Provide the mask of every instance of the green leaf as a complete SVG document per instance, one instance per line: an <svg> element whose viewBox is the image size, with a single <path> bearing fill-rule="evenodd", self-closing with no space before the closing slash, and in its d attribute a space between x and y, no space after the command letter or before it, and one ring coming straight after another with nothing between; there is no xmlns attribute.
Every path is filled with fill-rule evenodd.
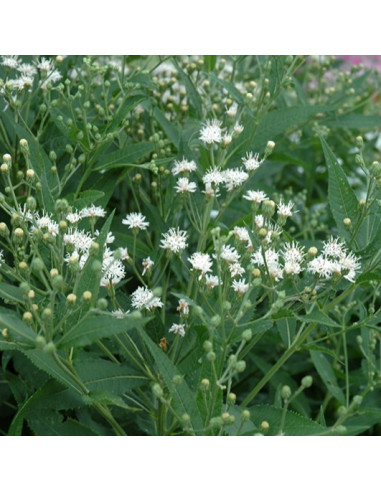
<svg viewBox="0 0 381 492"><path fill-rule="evenodd" d="M345 226L343 222L345 218L350 218L354 225L358 216L359 206L356 196L349 184L346 176L343 170L337 161L335 156L324 139L321 138L322 145L328 170L329 177L328 188L328 198L331 210L340 234L343 237L349 241L351 238L351 233Z"/></svg>
<svg viewBox="0 0 381 492"><path fill-rule="evenodd" d="M1 282L0 285L0 296L3 300L10 301L16 303L20 303L24 302L24 299L22 293L18 287L5 283Z"/></svg>
<svg viewBox="0 0 381 492"><path fill-rule="evenodd" d="M173 383L173 377L179 374L179 372L168 357L150 338L143 329L141 333L143 339L152 356L163 379L173 399L173 405L180 418L184 414L188 414L191 420L191 424L195 433L200 434L202 433L203 425L196 401L196 394L191 391L185 380L178 386Z"/></svg>
<svg viewBox="0 0 381 492"><path fill-rule="evenodd" d="M100 359L95 360L78 360L74 365L79 376L86 386L91 392L96 391L105 391L117 395L131 391L131 389L142 385L147 382L147 378L138 374L129 367L124 365L119 365L115 363Z"/></svg>
<svg viewBox="0 0 381 492"><path fill-rule="evenodd" d="M52 354L46 353L39 349L24 350L23 352L36 367L49 374L51 377L65 386L75 391L76 393L83 394L83 390L78 384L70 375L56 360Z"/></svg>
<svg viewBox="0 0 381 492"><path fill-rule="evenodd" d="M310 354L315 367L318 373L328 390L332 395L335 398L343 405L345 405L345 397L343 392L339 386L337 379L330 364L326 358L323 353L312 350L310 350Z"/></svg>
<svg viewBox="0 0 381 492"><path fill-rule="evenodd" d="M342 128L361 129L366 128L373 129L381 126L381 117L376 115L368 115L352 113L340 116L339 116L334 120L325 122L328 126L338 128Z"/></svg>
<svg viewBox="0 0 381 492"><path fill-rule="evenodd" d="M3 308L0 312L0 326L8 329L11 335L22 342L35 342L36 334L32 329L32 328L25 323L20 319L18 317L15 312Z"/></svg>
<svg viewBox="0 0 381 492"><path fill-rule="evenodd" d="M212 72L214 69L216 65L217 57L217 55L204 55L204 65L205 67L208 72Z"/></svg>
<svg viewBox="0 0 381 492"><path fill-rule="evenodd" d="M51 412L45 411L28 418L28 423L35 435L40 436L97 436L99 434L89 427L71 418L69 418L63 422L63 415L56 412Z"/></svg>
<svg viewBox="0 0 381 492"><path fill-rule="evenodd" d="M24 129L21 125L15 124L15 126L18 136L27 140L29 149L30 161L32 167L36 174L37 178L41 183L41 191L43 206L47 212L54 212L55 202L55 198L57 198L57 192L55 197L53 196L52 191L55 187L58 190L54 181L54 176L51 170L52 165L48 157L43 148L29 129Z"/></svg>
<svg viewBox="0 0 381 492"><path fill-rule="evenodd" d="M102 191L91 189L92 190L87 190L80 192L78 197L76 200L74 193L66 196L66 198L71 206L79 210L86 207L92 205L90 204L95 204L96 201L101 199L104 197L105 193Z"/></svg>
<svg viewBox="0 0 381 492"><path fill-rule="evenodd" d="M128 315L123 319L117 319L111 316L103 315L95 315L87 318L72 328L66 334L65 333L57 344L61 347L76 347L89 345L100 339L125 332L133 328L139 328L145 325L151 318L136 319L132 315Z"/></svg>
<svg viewBox="0 0 381 492"><path fill-rule="evenodd" d="M200 95L199 95L195 86L190 76L189 76L184 72L175 59L173 59L173 62L178 71L180 78L182 82L185 86L190 104L195 110L200 119L202 115L202 103Z"/></svg>
<svg viewBox="0 0 381 492"><path fill-rule="evenodd" d="M340 328L341 326L336 322L329 317L329 316L318 309L314 309L311 313L299 316L295 316L298 320L306 322L315 323L316 323L323 327L327 326L336 328Z"/></svg>
<svg viewBox="0 0 381 492"><path fill-rule="evenodd" d="M117 168L140 166L135 162L149 154L156 148L153 142L140 142L139 143L129 144L123 149L107 154L99 160L97 164L94 168L95 171Z"/></svg>
<svg viewBox="0 0 381 492"><path fill-rule="evenodd" d="M286 413L283 429L281 429L281 424L283 409L268 405L257 405L250 408L252 422L259 428L260 428L262 422L266 420L269 424L269 428L265 435L275 436L279 435L282 430L282 435L291 436L315 436L326 432L327 428L307 418L289 410Z"/></svg>
<svg viewBox="0 0 381 492"><path fill-rule="evenodd" d="M155 107L153 110L153 115L162 128L165 133L169 139L177 149L179 149L180 143L180 132L178 128L172 123L167 119L165 115L159 108Z"/></svg>

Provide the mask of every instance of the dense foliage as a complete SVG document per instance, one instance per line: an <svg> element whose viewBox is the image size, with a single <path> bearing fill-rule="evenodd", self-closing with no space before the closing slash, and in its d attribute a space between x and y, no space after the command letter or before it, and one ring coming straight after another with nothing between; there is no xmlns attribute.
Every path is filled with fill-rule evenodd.
<svg viewBox="0 0 381 492"><path fill-rule="evenodd" d="M380 73L338 58L299 56L207 56L39 57L3 56L0 65L0 216L0 432L5 435L378 435L381 428L381 341L380 337L381 221L381 134Z"/></svg>

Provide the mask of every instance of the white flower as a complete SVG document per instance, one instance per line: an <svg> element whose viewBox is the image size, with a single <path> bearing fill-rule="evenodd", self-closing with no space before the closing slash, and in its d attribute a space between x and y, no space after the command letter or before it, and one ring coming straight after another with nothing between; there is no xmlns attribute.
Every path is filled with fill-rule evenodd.
<svg viewBox="0 0 381 492"><path fill-rule="evenodd" d="M213 184L217 185L217 186L225 181L225 177L223 172L218 167L214 166L214 167L208 169L204 175L202 179L203 183L210 186Z"/></svg>
<svg viewBox="0 0 381 492"><path fill-rule="evenodd" d="M222 141L222 130L221 128L222 122L218 120L214 119L211 121L207 121L203 126L200 132L200 138L203 142L208 144L219 143Z"/></svg>
<svg viewBox="0 0 381 492"><path fill-rule="evenodd" d="M258 228L262 228L264 224L264 218L262 214L258 214L260 215L256 215L254 220L256 225Z"/></svg>
<svg viewBox="0 0 381 492"><path fill-rule="evenodd" d="M277 207L278 215L285 218L290 217L293 215L292 208L294 207L294 203L290 201L288 202L290 203L286 204L281 201L280 202Z"/></svg>
<svg viewBox="0 0 381 492"><path fill-rule="evenodd" d="M181 315L187 316L189 313L189 306L188 302L184 299L180 299L178 304L177 311L179 311Z"/></svg>
<svg viewBox="0 0 381 492"><path fill-rule="evenodd" d="M252 254L252 258L251 262L260 266L263 266L265 263L264 258L265 257L267 266L271 263L278 263L279 261L279 254L272 248L270 248L265 251L265 254L263 258L263 254L261 249Z"/></svg>
<svg viewBox="0 0 381 492"><path fill-rule="evenodd" d="M232 278L234 278L238 276L242 276L242 275L245 271L245 269L237 262L229 265L229 270Z"/></svg>
<svg viewBox="0 0 381 492"><path fill-rule="evenodd" d="M269 244L271 243L274 237L279 237L282 231L282 229L276 224L269 223L267 227L268 229L268 231L265 238L265 241Z"/></svg>
<svg viewBox="0 0 381 492"><path fill-rule="evenodd" d="M86 217L92 218L99 217L103 217L106 215L106 211L103 207L99 206L96 206L92 204L90 207L87 207L81 210L80 215L84 218L88 218Z"/></svg>
<svg viewBox="0 0 381 492"><path fill-rule="evenodd" d="M134 213L127 214L126 218L122 220L122 224L128 225L130 230L131 229L136 229L145 230L149 226L149 222L146 222L146 217L139 212L139 213L132 212Z"/></svg>
<svg viewBox="0 0 381 492"><path fill-rule="evenodd" d="M361 265L357 257L352 253L344 253L339 260L342 270L347 271L349 272L344 276L348 281L353 282L356 274L361 268Z"/></svg>
<svg viewBox="0 0 381 492"><path fill-rule="evenodd" d="M188 178L179 178L175 187L176 192L179 193L193 193L197 190L197 186L195 182L190 182Z"/></svg>
<svg viewBox="0 0 381 492"><path fill-rule="evenodd" d="M233 228L233 231L236 239L241 242L247 242L247 247L250 248L252 247L252 242L250 238L249 234L246 228L237 226Z"/></svg>
<svg viewBox="0 0 381 492"><path fill-rule="evenodd" d="M44 212L42 216L40 218L36 212L36 220L37 228L41 229L42 230L46 230L51 236L55 237L59 232L59 225L48 215ZM31 229L31 231L35 230L36 229L33 225Z"/></svg>
<svg viewBox="0 0 381 492"><path fill-rule="evenodd" d="M89 249L93 241L93 239L89 233L85 231L73 230L69 229L68 233L64 235L64 242L66 246L70 244L74 246L76 250L83 252L88 252Z"/></svg>
<svg viewBox="0 0 381 492"><path fill-rule="evenodd" d="M221 249L220 257L228 263L235 263L239 261L240 256L237 250L233 246L227 245L223 245Z"/></svg>
<svg viewBox="0 0 381 492"><path fill-rule="evenodd" d="M183 231L178 228L172 228L167 232L162 234L164 238L159 242L161 242L160 247L165 249L170 252L179 253L185 249L187 245L187 235L186 231Z"/></svg>
<svg viewBox="0 0 381 492"><path fill-rule="evenodd" d="M253 152L250 152L246 154L246 155L242 160L245 167L247 171L252 171L258 169L262 163L263 162L259 160L259 154L253 154Z"/></svg>
<svg viewBox="0 0 381 492"><path fill-rule="evenodd" d="M143 259L142 263L143 269L142 276L143 276L152 269L152 267L154 264L150 257L146 257L148 258Z"/></svg>
<svg viewBox="0 0 381 492"><path fill-rule="evenodd" d="M319 277L323 277L326 279L330 278L333 272L333 263L322 255L319 256L310 261L307 265L307 271L317 274Z"/></svg>
<svg viewBox="0 0 381 492"><path fill-rule="evenodd" d="M226 190L231 191L236 188L242 185L249 177L249 175L245 172L238 168L234 169L230 169L223 171L223 176L225 184Z"/></svg>
<svg viewBox="0 0 381 492"><path fill-rule="evenodd" d="M276 262L272 262L274 263L268 263L268 267L269 275L276 281L278 281L283 278L283 270L281 266Z"/></svg>
<svg viewBox="0 0 381 492"><path fill-rule="evenodd" d="M235 292L237 292L237 294L241 296L245 294L247 291L249 287L249 284L246 283L245 280L234 280L232 284L232 286Z"/></svg>
<svg viewBox="0 0 381 492"><path fill-rule="evenodd" d="M219 285L219 283L218 276L210 275L208 273L205 277L205 282L206 286L208 289L212 289Z"/></svg>
<svg viewBox="0 0 381 492"><path fill-rule="evenodd" d="M102 265L102 271L103 275L100 282L100 286L109 287L118 283L124 278L126 273L123 265L121 261L113 257L111 252L106 249L103 260Z"/></svg>
<svg viewBox="0 0 381 492"><path fill-rule="evenodd" d="M199 252L196 252L192 254L192 255L188 260L192 265L192 269L200 271L201 273L199 277L199 281L206 273L213 271L211 269L212 265L212 261L210 255Z"/></svg>
<svg viewBox="0 0 381 492"><path fill-rule="evenodd" d="M226 114L230 117L234 118L235 117L237 113L238 107L236 103L234 103L226 110Z"/></svg>
<svg viewBox="0 0 381 492"><path fill-rule="evenodd" d="M290 261L286 261L284 265L284 272L288 275L298 275L302 270L300 263L296 262L298 261L288 260Z"/></svg>
<svg viewBox="0 0 381 492"><path fill-rule="evenodd" d="M331 235L331 238L327 241L323 243L323 252L326 256L330 256L334 258L341 258L345 251L345 247L344 243L340 242L338 238L334 239Z"/></svg>
<svg viewBox="0 0 381 492"><path fill-rule="evenodd" d="M182 337L184 337L185 333L185 325L183 324L179 324L173 323L170 329L169 328L169 332L174 333L177 335L179 335Z"/></svg>
<svg viewBox="0 0 381 492"><path fill-rule="evenodd" d="M21 74L26 76L33 77L37 72L36 68L32 65L27 63L23 63L17 67L17 69Z"/></svg>
<svg viewBox="0 0 381 492"><path fill-rule="evenodd" d="M123 319L131 312L128 310L124 312L119 308L118 309L111 312L111 313L115 318L119 319Z"/></svg>
<svg viewBox="0 0 381 492"><path fill-rule="evenodd" d="M19 64L19 60L18 55L4 55L6 56L2 56L2 60L1 64L6 67L8 68L15 69L17 68Z"/></svg>
<svg viewBox="0 0 381 492"><path fill-rule="evenodd" d="M239 124L240 123L236 122L233 129L236 134L238 135L242 133L244 129L244 126Z"/></svg>
<svg viewBox="0 0 381 492"><path fill-rule="evenodd" d="M68 220L71 224L75 224L79 222L82 218L82 216L80 212L73 212L66 215L66 220Z"/></svg>
<svg viewBox="0 0 381 492"><path fill-rule="evenodd" d="M4 254L2 250L0 250L0 264L4 262Z"/></svg>
<svg viewBox="0 0 381 492"><path fill-rule="evenodd" d="M257 204L259 204L264 201L269 199L266 194L262 191L257 190L257 191L252 190L248 190L244 196L243 194L243 198L247 200L251 201Z"/></svg>
<svg viewBox="0 0 381 492"><path fill-rule="evenodd" d="M300 263L303 261L304 253L304 247L298 245L294 242L290 243L285 243L283 247L284 248L283 253L283 257L286 263L287 262L295 262Z"/></svg>
<svg viewBox="0 0 381 492"><path fill-rule="evenodd" d="M130 258L129 253L128 255L128 250L129 249L120 247L119 250L121 258L121 260L129 260Z"/></svg>
<svg viewBox="0 0 381 492"><path fill-rule="evenodd" d="M50 72L54 69L54 65L52 61L49 59L45 59L43 56L40 61L37 63L37 67L42 71L46 72Z"/></svg>
<svg viewBox="0 0 381 492"><path fill-rule="evenodd" d="M115 240L115 236L111 233L113 232L108 232L106 238L106 244L112 244ZM99 230L95 230L94 234L97 238L98 237L100 233Z"/></svg>
<svg viewBox="0 0 381 492"><path fill-rule="evenodd" d="M158 296L154 296L153 292L146 287L138 287L131 295L131 303L134 308L139 309L143 309L152 310L156 308L161 308L163 305L163 303Z"/></svg>
<svg viewBox="0 0 381 492"><path fill-rule="evenodd" d="M178 173L183 173L195 171L197 168L196 163L193 161L188 161L185 159L181 160L183 161L174 161L174 164L172 170L172 174L175 175L180 174Z"/></svg>

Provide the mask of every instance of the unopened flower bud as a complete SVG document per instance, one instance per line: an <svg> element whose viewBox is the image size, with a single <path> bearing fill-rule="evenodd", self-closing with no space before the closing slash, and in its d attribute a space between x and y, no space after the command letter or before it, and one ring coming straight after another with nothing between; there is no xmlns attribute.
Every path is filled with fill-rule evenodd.
<svg viewBox="0 0 381 492"><path fill-rule="evenodd" d="M252 336L252 330L250 329L245 329L241 336L243 341L248 342L251 340Z"/></svg>
<svg viewBox="0 0 381 492"><path fill-rule="evenodd" d="M237 372L240 373L244 372L246 368L246 362L243 360L239 360L241 361L238 361L235 367Z"/></svg>
<svg viewBox="0 0 381 492"><path fill-rule="evenodd" d="M101 310L105 310L107 308L108 302L105 298L99 298L97 302L97 308Z"/></svg>
<svg viewBox="0 0 381 492"><path fill-rule="evenodd" d="M44 348L46 344L46 340L44 336L38 335L35 340L36 347L39 349L43 349Z"/></svg>
<svg viewBox="0 0 381 492"><path fill-rule="evenodd" d="M205 352L209 352L213 350L213 345L211 341L207 340L203 343L203 348Z"/></svg>
<svg viewBox="0 0 381 492"><path fill-rule="evenodd" d="M161 387L158 383L154 383L152 387L152 391L155 397L158 398L162 398L164 393L162 388Z"/></svg>
<svg viewBox="0 0 381 492"><path fill-rule="evenodd" d="M33 321L33 316L31 312L29 311L28 311L23 314L23 320L27 323L29 324L30 323Z"/></svg>
<svg viewBox="0 0 381 492"><path fill-rule="evenodd" d="M260 425L260 428L262 432L267 432L269 430L270 426L268 422L266 421L262 421Z"/></svg>
<svg viewBox="0 0 381 492"><path fill-rule="evenodd" d="M251 415L249 410L243 410L242 414L241 415L241 419L244 421L248 421L250 419L250 415Z"/></svg>
<svg viewBox="0 0 381 492"><path fill-rule="evenodd" d="M33 272L38 274L39 273L43 270L44 266L44 265L43 261L39 258L34 258L31 263L31 268Z"/></svg>
<svg viewBox="0 0 381 492"><path fill-rule="evenodd" d="M313 382L313 377L308 375L304 377L301 382L301 386L304 388L308 388L312 386Z"/></svg>
<svg viewBox="0 0 381 492"><path fill-rule="evenodd" d="M227 398L229 403L229 404L234 405L236 401L236 394L232 393L229 393Z"/></svg>
<svg viewBox="0 0 381 492"><path fill-rule="evenodd" d="M26 149L28 149L28 141L25 139L21 139L19 143L20 143L21 148Z"/></svg>
<svg viewBox="0 0 381 492"><path fill-rule="evenodd" d="M264 200L262 204L262 210L264 215L269 218L273 216L275 212L276 205L274 201L270 200Z"/></svg>
<svg viewBox="0 0 381 492"><path fill-rule="evenodd" d="M200 385L202 391L206 391L208 390L210 386L210 380L205 378L201 380Z"/></svg>
<svg viewBox="0 0 381 492"><path fill-rule="evenodd" d="M86 302L90 301L92 298L92 293L89 291L84 291L82 295L83 300Z"/></svg>
<svg viewBox="0 0 381 492"><path fill-rule="evenodd" d="M348 228L351 226L351 219L349 218L344 218L343 221L344 226Z"/></svg>
<svg viewBox="0 0 381 492"><path fill-rule="evenodd" d="M357 406L360 406L363 400L363 397L360 395L355 395L353 398L353 404Z"/></svg>
<svg viewBox="0 0 381 492"><path fill-rule="evenodd" d="M281 396L284 400L288 400L291 397L292 393L291 388L288 386L286 385L282 387L281 392Z"/></svg>
<svg viewBox="0 0 381 492"><path fill-rule="evenodd" d="M55 352L56 348L53 342L48 342L43 349L44 352L49 354L53 354Z"/></svg>
<svg viewBox="0 0 381 492"><path fill-rule="evenodd" d="M215 352L211 351L209 351L206 356L208 361L210 362L214 362L216 360L216 356Z"/></svg>
<svg viewBox="0 0 381 492"><path fill-rule="evenodd" d="M71 293L67 295L67 302L70 304L75 304L76 300L77 300L77 296L75 294Z"/></svg>

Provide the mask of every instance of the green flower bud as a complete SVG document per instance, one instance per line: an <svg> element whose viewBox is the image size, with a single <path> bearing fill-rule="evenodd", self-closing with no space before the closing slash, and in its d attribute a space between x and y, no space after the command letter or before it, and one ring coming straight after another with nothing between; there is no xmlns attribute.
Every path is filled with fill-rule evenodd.
<svg viewBox="0 0 381 492"><path fill-rule="evenodd" d="M152 391L155 397L158 398L162 398L164 393L162 388L161 387L158 383L154 383L152 387Z"/></svg>
<svg viewBox="0 0 381 492"><path fill-rule="evenodd" d="M313 382L313 377L308 375L304 377L301 382L301 386L304 388L308 388L312 386Z"/></svg>
<svg viewBox="0 0 381 492"><path fill-rule="evenodd" d="M263 215L268 218L270 218L274 215L276 206L274 201L270 200L265 200L264 202L263 200L262 207Z"/></svg>
<svg viewBox="0 0 381 492"><path fill-rule="evenodd" d="M211 323L213 327L218 327L221 323L221 316L217 315L214 315L211 319Z"/></svg>
<svg viewBox="0 0 381 492"><path fill-rule="evenodd" d="M236 371L239 373L241 373L245 371L246 367L246 362L243 360L241 360L237 362L236 367Z"/></svg>
<svg viewBox="0 0 381 492"><path fill-rule="evenodd" d="M241 418L243 421L247 421L249 420L251 415L249 410L243 410L242 415L241 413Z"/></svg>
<svg viewBox="0 0 381 492"><path fill-rule="evenodd" d="M36 348L41 349L43 349L44 348L46 344L46 340L44 336L38 335L35 340Z"/></svg>
<svg viewBox="0 0 381 492"><path fill-rule="evenodd" d="M55 352L56 348L53 342L48 342L43 349L44 352L49 354L53 354Z"/></svg>
<svg viewBox="0 0 381 492"><path fill-rule="evenodd" d="M288 400L291 397L292 393L291 388L288 386L286 385L282 387L281 392L281 396L284 400Z"/></svg>
<svg viewBox="0 0 381 492"><path fill-rule="evenodd" d="M101 310L105 310L107 309L108 301L104 298L99 298L97 302L97 308Z"/></svg>
<svg viewBox="0 0 381 492"><path fill-rule="evenodd" d="M65 284L64 279L62 275L57 275L52 278L52 285L54 290L59 291L63 290L65 286Z"/></svg>
<svg viewBox="0 0 381 492"><path fill-rule="evenodd" d="M236 401L236 394L232 393L229 393L227 399L229 404L234 405Z"/></svg>
<svg viewBox="0 0 381 492"><path fill-rule="evenodd" d="M205 379L202 379L200 383L200 387L202 391L206 391L208 390L210 386L210 382L209 379L203 378Z"/></svg>
<svg viewBox="0 0 381 492"><path fill-rule="evenodd" d="M213 345L211 341L207 340L203 343L203 348L205 352L211 352L213 349Z"/></svg>
<svg viewBox="0 0 381 492"><path fill-rule="evenodd" d="M211 428L220 428L223 426L224 422L222 418L220 417L214 417L210 420L209 424Z"/></svg>
<svg viewBox="0 0 381 492"><path fill-rule="evenodd" d="M363 400L363 397L360 395L355 395L353 398L353 404L357 406L360 406Z"/></svg>
<svg viewBox="0 0 381 492"><path fill-rule="evenodd" d="M33 273L37 274L41 272L43 270L44 266L44 265L43 261L39 258L34 258L31 263L31 268L33 272Z"/></svg>
<svg viewBox="0 0 381 492"><path fill-rule="evenodd" d="M252 336L252 330L250 329L245 329L241 336L243 341L248 342L251 340Z"/></svg>
<svg viewBox="0 0 381 492"><path fill-rule="evenodd" d="M175 386L180 386L178 385L182 384L183 380L183 376L179 375L175 375L172 379L172 381Z"/></svg>
<svg viewBox="0 0 381 492"><path fill-rule="evenodd" d="M30 196L29 196L26 201L26 206L27 210L29 210L33 212L36 210L37 204L37 203L34 197Z"/></svg>
<svg viewBox="0 0 381 492"><path fill-rule="evenodd" d="M208 352L206 357L209 362L214 362L216 360L216 356L215 352L211 351L209 352Z"/></svg>

